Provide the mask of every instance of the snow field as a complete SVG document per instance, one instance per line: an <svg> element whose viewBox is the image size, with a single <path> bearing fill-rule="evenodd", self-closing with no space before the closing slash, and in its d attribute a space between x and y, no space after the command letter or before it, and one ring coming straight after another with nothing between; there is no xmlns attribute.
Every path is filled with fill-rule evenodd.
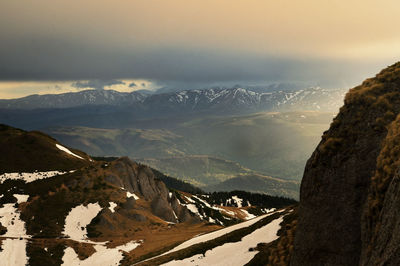
<svg viewBox="0 0 400 266"><path fill-rule="evenodd" d="M277 233L280 228L280 224L283 220L282 216L279 218L274 220L268 224L256 230L250 234L242 238L241 241L232 243L227 243L223 245L207 251L204 257L202 254L198 254L186 259L177 261L171 261L163 265L167 266L194 265L212 265L216 266L220 265L223 266L230 265L232 266L237 265L239 266L244 265L250 261L257 253L248 251L250 247L255 247L257 244L262 242L267 243L271 242L277 239L278 237Z"/></svg>
<svg viewBox="0 0 400 266"><path fill-rule="evenodd" d="M184 242L171 250L164 253L161 256L186 248L195 244L196 244L208 241L219 237L239 229L250 226L255 223L272 214L266 214L245 222L240 223L235 225L224 228L210 233L201 235L193 238L185 242Z"/></svg>

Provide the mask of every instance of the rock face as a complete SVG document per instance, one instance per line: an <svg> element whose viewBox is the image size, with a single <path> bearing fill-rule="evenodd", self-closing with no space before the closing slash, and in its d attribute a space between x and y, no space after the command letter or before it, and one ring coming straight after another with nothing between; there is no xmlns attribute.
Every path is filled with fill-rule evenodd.
<svg viewBox="0 0 400 266"><path fill-rule="evenodd" d="M151 202L151 209L154 214L163 219L169 222L197 222L201 220L191 215L185 207L179 204L173 193L170 194L168 189L162 181L157 178L149 167L132 162L128 157L123 157L103 166L107 169L106 180L115 185L125 188L128 192L133 193L139 197L143 197L147 201ZM131 203L132 208L135 202Z"/></svg>
<svg viewBox="0 0 400 266"><path fill-rule="evenodd" d="M393 174L387 174L384 179L374 178L379 170L389 172L388 167L383 167L376 163L382 151L382 145L388 134L388 129L400 111L400 62L380 72L375 78L365 80L363 84L351 90L346 96L344 105L337 116L333 121L329 130L325 132L319 145L307 163L301 186L300 196L299 217L292 256L291 265L352 265L363 264L376 265L378 258L384 254L389 262L394 265L400 263L399 258L396 254L399 242L396 238L389 238L391 230L396 230L400 220L400 216L394 217L396 212L391 211L399 205L397 185ZM380 188L374 190L371 184ZM382 234L376 237L378 231L382 231ZM390 164L392 168L399 165ZM372 247L369 241L373 241Z"/></svg>
<svg viewBox="0 0 400 266"><path fill-rule="evenodd" d="M391 182L386 194L380 218L380 230L379 230L373 246L368 256L361 258L361 265L399 265L400 259L400 208L400 173L398 172Z"/></svg>

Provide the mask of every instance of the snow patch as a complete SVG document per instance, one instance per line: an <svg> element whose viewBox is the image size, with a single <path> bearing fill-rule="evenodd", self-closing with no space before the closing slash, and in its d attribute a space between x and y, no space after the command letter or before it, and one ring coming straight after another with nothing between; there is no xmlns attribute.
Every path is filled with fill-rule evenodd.
<svg viewBox="0 0 400 266"><path fill-rule="evenodd" d="M240 210L243 214L244 212L245 218L245 220L249 220L255 218L256 216L252 214L251 214L246 210L242 209Z"/></svg>
<svg viewBox="0 0 400 266"><path fill-rule="evenodd" d="M237 196L232 196L233 201L236 203L237 207L240 207L238 208L242 207L243 199L242 199Z"/></svg>
<svg viewBox="0 0 400 266"><path fill-rule="evenodd" d="M23 173L5 173L1 175L0 176L0 183L2 183L7 180L9 179L14 180L22 180L28 183L38 180L48 178L59 175L63 175L67 172L55 171L46 171L48 172L43 172Z"/></svg>
<svg viewBox="0 0 400 266"><path fill-rule="evenodd" d="M116 212L115 211L116 206L117 208L117 204L113 202L109 202L110 207L109 208L112 213Z"/></svg>
<svg viewBox="0 0 400 266"><path fill-rule="evenodd" d="M72 240L79 241L85 240L87 236L87 231L86 227L97 215L101 210L101 206L97 203L91 203L86 206L82 204L73 208L72 209L67 216L65 220L65 224L63 234L69 236Z"/></svg>
<svg viewBox="0 0 400 266"><path fill-rule="evenodd" d="M207 202L196 196L192 196L201 202L207 207L212 208L211 205Z"/></svg>
<svg viewBox="0 0 400 266"><path fill-rule="evenodd" d="M0 208L0 222L3 226L7 228L7 232L3 235L0 237L31 237L27 235L26 236L25 222L20 219L20 213L18 209L14 207L15 203L10 203L8 204L4 204L2 208Z"/></svg>
<svg viewBox="0 0 400 266"><path fill-rule="evenodd" d="M176 220L178 220L178 218L174 210L172 210L173 212L173 214Z"/></svg>
<svg viewBox="0 0 400 266"><path fill-rule="evenodd" d="M130 198L132 197L136 200L140 199L139 198L136 194L132 193L131 194L128 190L126 193L127 193L127 197Z"/></svg>
<svg viewBox="0 0 400 266"><path fill-rule="evenodd" d="M183 196L191 203L195 203L196 202L189 197L185 196Z"/></svg>
<svg viewBox="0 0 400 266"><path fill-rule="evenodd" d="M84 160L85 159L80 156L75 154L65 147L61 145L57 144L56 145L56 146L58 149L67 153L80 159Z"/></svg>
<svg viewBox="0 0 400 266"><path fill-rule="evenodd" d="M202 216L199 212L197 207L195 206L197 205L191 204L187 204L186 206L189 210L190 211L195 214L201 217L202 219Z"/></svg>
<svg viewBox="0 0 400 266"><path fill-rule="evenodd" d="M0 259L1 265L8 266L23 266L28 265L28 258L26 253L26 249L27 241L26 239L19 240L21 239L3 239L2 242L2 251L0 251Z"/></svg>
<svg viewBox="0 0 400 266"><path fill-rule="evenodd" d="M17 198L17 202L18 204L23 203L27 201L29 197L29 195L19 194L13 194L13 197Z"/></svg>
<svg viewBox="0 0 400 266"><path fill-rule="evenodd" d="M113 265L117 266L123 258L123 252L129 252L141 245L141 242L132 241L126 244L113 248L108 248L103 245L95 245L94 247L96 251L93 255L83 260L79 259L73 248L67 247L64 252L63 261L62 265L71 266L69 265L90 266L94 265L101 266L109 266Z"/></svg>

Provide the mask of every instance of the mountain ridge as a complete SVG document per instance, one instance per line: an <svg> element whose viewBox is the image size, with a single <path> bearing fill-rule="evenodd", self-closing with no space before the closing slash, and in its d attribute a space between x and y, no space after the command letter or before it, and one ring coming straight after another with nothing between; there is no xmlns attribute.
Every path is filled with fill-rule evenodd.
<svg viewBox="0 0 400 266"><path fill-rule="evenodd" d="M120 92L112 90L89 90L59 94L36 95L32 95L16 99L0 100L0 109L19 109L26 110L52 108L69 108L85 106L99 106L106 105L118 107L127 107L132 108L137 112L150 112L154 114L154 110L160 113L167 111L173 113L183 110L193 112L217 111L232 112L240 108L241 112L246 111L253 111L304 110L315 110L336 111L341 103L339 99L343 98L344 94L344 89L324 89L317 87L313 87L295 90L286 90L266 91L247 88L236 87L232 88L216 88L189 90L184 90L176 92L149 94L144 94L136 91L130 92Z"/></svg>

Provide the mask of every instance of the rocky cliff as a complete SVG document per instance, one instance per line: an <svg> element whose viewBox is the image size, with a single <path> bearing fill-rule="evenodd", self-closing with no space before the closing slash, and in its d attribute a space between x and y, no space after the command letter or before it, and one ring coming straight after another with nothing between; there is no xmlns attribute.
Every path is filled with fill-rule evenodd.
<svg viewBox="0 0 400 266"><path fill-rule="evenodd" d="M398 121L397 117L400 112L400 62L380 72L376 77L364 81L361 85L351 89L346 96L344 105L328 130L323 135L320 143L307 163L301 185L299 215L291 263L293 265L400 265L400 258L396 253L400 242L396 232L400 219L395 208L399 205L397 168L400 164L398 159L400 144L398 137Z"/></svg>

